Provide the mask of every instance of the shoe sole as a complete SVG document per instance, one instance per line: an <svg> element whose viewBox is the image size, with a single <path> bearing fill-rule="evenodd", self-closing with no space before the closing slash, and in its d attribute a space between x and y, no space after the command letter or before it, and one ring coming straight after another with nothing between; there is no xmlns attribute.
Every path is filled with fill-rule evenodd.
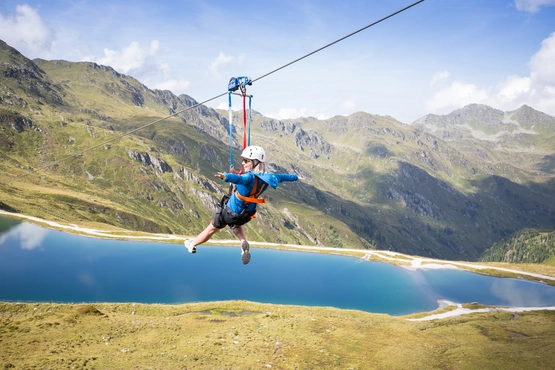
<svg viewBox="0 0 555 370"><path fill-rule="evenodd" d="M250 252L248 251L244 252L243 251L242 258L242 263L245 265L249 263L251 258Z"/></svg>
<svg viewBox="0 0 555 370"><path fill-rule="evenodd" d="M245 241L241 244L242 252L242 263L245 265L249 263L251 259L249 242Z"/></svg>
<svg viewBox="0 0 555 370"><path fill-rule="evenodd" d="M187 244L187 240L185 240L184 243L185 248L189 251L189 253L193 254L196 253L196 247L194 247L191 249L188 248Z"/></svg>

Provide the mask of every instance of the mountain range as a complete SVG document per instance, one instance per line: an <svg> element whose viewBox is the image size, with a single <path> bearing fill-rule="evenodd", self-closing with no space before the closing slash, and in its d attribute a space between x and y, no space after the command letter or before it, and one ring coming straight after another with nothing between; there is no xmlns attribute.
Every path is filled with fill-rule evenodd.
<svg viewBox="0 0 555 370"><path fill-rule="evenodd" d="M275 191L266 192L268 203L260 208L256 219L247 225L247 236L254 241L350 248L391 250L413 255L458 260L476 261L488 248L515 233L528 228L554 230L555 219L555 118L526 106L507 112L474 103L445 115L427 115L408 125L389 117L362 112L320 120L312 117L284 120L268 118L255 111L252 118L251 143L265 146L273 172L297 173L306 180L282 185ZM228 113L201 105L191 96L150 89L135 79L106 66L88 62L30 60L0 40L0 200L0 209L71 223L158 233L195 235L207 225L228 185L213 177L215 172L229 169ZM235 125L233 139L234 165L238 168L243 136L242 125ZM217 234L215 239L230 239L234 236L227 229ZM242 112L235 112L234 122L242 122Z"/></svg>

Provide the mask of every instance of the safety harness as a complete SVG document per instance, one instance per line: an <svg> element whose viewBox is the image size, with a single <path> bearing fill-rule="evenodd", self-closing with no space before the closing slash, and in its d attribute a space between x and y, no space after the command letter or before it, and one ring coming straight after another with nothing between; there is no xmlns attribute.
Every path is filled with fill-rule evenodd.
<svg viewBox="0 0 555 370"><path fill-rule="evenodd" d="M256 198L266 189L267 185L264 181L259 190L257 191L259 179L255 176L254 184L250 194L246 196L241 195L235 188L235 193L236 197L246 203L253 203L262 204L266 203L266 198ZM252 218L250 219L256 218L256 210L254 213L245 217ZM247 207L245 205L244 211L246 211Z"/></svg>
<svg viewBox="0 0 555 370"><path fill-rule="evenodd" d="M255 176L254 184L250 194L248 196L244 196L240 194L236 189L235 191L235 195L241 200L246 203L253 203L262 204L266 203L266 199L264 198L258 198L261 194L266 188L267 184L263 182L263 183L259 190L257 192L259 177Z"/></svg>

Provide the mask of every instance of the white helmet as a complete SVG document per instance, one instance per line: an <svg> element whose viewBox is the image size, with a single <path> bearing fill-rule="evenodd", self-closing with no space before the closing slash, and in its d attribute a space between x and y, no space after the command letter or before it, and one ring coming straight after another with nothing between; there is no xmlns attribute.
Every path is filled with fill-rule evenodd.
<svg viewBox="0 0 555 370"><path fill-rule="evenodd" d="M241 157L253 160L254 159L255 159L261 162L265 162L266 158L265 155L265 151L262 147L254 145L245 148L242 153Z"/></svg>

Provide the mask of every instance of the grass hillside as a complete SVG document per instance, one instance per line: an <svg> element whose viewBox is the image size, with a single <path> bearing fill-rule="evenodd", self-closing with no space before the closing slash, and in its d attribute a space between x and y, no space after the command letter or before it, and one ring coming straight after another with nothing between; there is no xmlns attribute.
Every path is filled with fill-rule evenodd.
<svg viewBox="0 0 555 370"><path fill-rule="evenodd" d="M97 368L192 369L316 369L551 369L555 360L555 353L551 350L555 345L555 312L540 311L515 314L508 312L477 313L449 319L415 322L406 318L329 308L267 305L232 301L178 305L109 304L79 305L0 303L0 364L5 368L68 368L91 369Z"/></svg>
<svg viewBox="0 0 555 370"><path fill-rule="evenodd" d="M266 192L268 203L259 209L257 218L246 227L250 240L347 248L394 250L409 254L457 260L475 260L493 244L519 230L530 228L551 229L555 223L555 184L553 136L555 119L525 106L514 112L500 112L484 106L469 106L446 116L426 116L413 125L404 125L393 118L360 112L347 117L338 116L327 120L308 118L280 121L254 113L251 142L265 145L275 172L295 172L307 181L283 184L277 191ZM107 66L83 62L29 60L8 45L0 41L0 171L0 208L83 226L111 226L147 232L195 235L206 225L228 185L214 178L214 172L228 169L228 113L197 105L194 99L186 95L176 96L168 91L153 90ZM239 167L242 127L234 128L235 167ZM215 238L232 238L226 230Z"/></svg>

